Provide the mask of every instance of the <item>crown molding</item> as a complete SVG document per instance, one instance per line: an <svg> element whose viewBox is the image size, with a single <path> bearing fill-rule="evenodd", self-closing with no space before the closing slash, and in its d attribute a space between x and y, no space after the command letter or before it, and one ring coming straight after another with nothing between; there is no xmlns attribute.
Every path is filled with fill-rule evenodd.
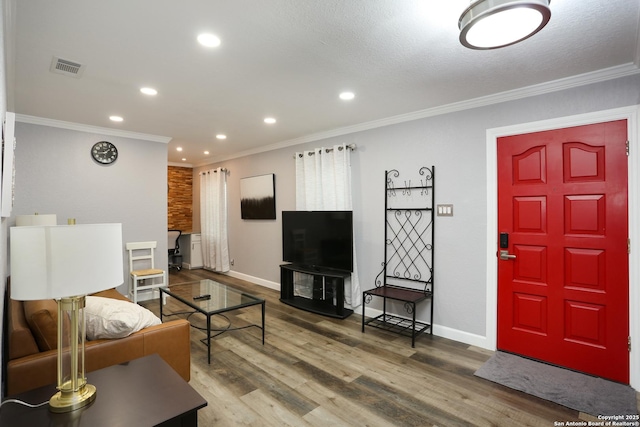
<svg viewBox="0 0 640 427"><path fill-rule="evenodd" d="M105 135L157 142L168 144L173 138L169 137L140 133L127 131L88 125L51 119L19 114L16 114L16 121L19 122L59 128L91 133L95 133Z"/></svg>
<svg viewBox="0 0 640 427"><path fill-rule="evenodd" d="M639 64L629 63L621 65L552 81L467 100L381 119L313 134L260 147L226 156L217 157L213 160L196 165L201 166L293 146L306 143L397 124L475 108L487 106L520 99L564 90L633 75L640 74Z"/></svg>

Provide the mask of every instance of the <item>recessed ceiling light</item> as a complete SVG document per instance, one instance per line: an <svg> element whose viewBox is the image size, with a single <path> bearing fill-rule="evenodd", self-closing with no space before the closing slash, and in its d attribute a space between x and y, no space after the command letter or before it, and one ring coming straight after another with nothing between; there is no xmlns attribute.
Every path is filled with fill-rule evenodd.
<svg viewBox="0 0 640 427"><path fill-rule="evenodd" d="M140 89L140 91L141 93L152 96L157 95L158 91L154 89L149 87L144 87Z"/></svg>
<svg viewBox="0 0 640 427"><path fill-rule="evenodd" d="M183 161L184 161L188 160L185 158L180 159Z"/></svg>
<svg viewBox="0 0 640 427"><path fill-rule="evenodd" d="M208 151L204 151L205 156L206 155L209 155L211 153Z"/></svg>
<svg viewBox="0 0 640 427"><path fill-rule="evenodd" d="M180 152L184 149L182 147L178 147L175 149L179 152Z"/></svg>
<svg viewBox="0 0 640 427"><path fill-rule="evenodd" d="M276 119L271 117L268 117L264 119L264 122L268 124L272 124L276 123Z"/></svg>
<svg viewBox="0 0 640 427"><path fill-rule="evenodd" d="M338 96L343 100L350 100L354 99L355 95L353 92L343 92Z"/></svg>
<svg viewBox="0 0 640 427"><path fill-rule="evenodd" d="M208 33L203 33L198 36L197 39L200 44L206 47L216 47L220 45L221 44L221 40L216 36L212 34Z"/></svg>
<svg viewBox="0 0 640 427"><path fill-rule="evenodd" d="M122 117L113 115L109 117L110 120L116 122L122 122L123 120L123 118Z"/></svg>
<svg viewBox="0 0 640 427"><path fill-rule="evenodd" d="M217 134L216 137L217 139L222 140L226 139L227 137L226 135L222 134Z"/></svg>

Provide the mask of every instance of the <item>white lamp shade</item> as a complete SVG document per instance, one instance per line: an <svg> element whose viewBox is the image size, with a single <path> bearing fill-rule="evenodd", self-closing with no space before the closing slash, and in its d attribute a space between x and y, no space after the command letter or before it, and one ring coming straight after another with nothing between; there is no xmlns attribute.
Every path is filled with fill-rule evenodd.
<svg viewBox="0 0 640 427"><path fill-rule="evenodd" d="M44 215L37 214L32 215L16 215L16 226L23 226L46 225L57 225L57 216L54 214L42 214Z"/></svg>
<svg viewBox="0 0 640 427"><path fill-rule="evenodd" d="M38 226L10 227L11 279L11 298L17 300L58 299L64 297L85 295L118 286L123 283L123 261L122 228L121 224L90 224L82 225Z"/></svg>

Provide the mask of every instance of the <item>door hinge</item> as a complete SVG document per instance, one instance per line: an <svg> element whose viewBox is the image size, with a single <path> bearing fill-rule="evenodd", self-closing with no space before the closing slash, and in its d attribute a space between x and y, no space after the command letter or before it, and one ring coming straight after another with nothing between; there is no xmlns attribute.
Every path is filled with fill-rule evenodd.
<svg viewBox="0 0 640 427"><path fill-rule="evenodd" d="M631 352L631 338L629 335L628 340L628 351Z"/></svg>
<svg viewBox="0 0 640 427"><path fill-rule="evenodd" d="M628 239L628 254L632 253L631 252L631 246L630 239Z"/></svg>
<svg viewBox="0 0 640 427"><path fill-rule="evenodd" d="M626 155L629 156L630 154L630 145L629 141L626 141Z"/></svg>

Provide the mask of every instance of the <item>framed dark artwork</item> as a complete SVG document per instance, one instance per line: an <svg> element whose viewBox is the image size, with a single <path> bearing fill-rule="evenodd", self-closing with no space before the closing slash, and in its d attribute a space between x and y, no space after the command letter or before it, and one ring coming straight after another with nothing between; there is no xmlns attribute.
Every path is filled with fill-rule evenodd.
<svg viewBox="0 0 640 427"><path fill-rule="evenodd" d="M275 194L275 174L268 174L253 177L243 178L240 181L241 219L276 219Z"/></svg>

